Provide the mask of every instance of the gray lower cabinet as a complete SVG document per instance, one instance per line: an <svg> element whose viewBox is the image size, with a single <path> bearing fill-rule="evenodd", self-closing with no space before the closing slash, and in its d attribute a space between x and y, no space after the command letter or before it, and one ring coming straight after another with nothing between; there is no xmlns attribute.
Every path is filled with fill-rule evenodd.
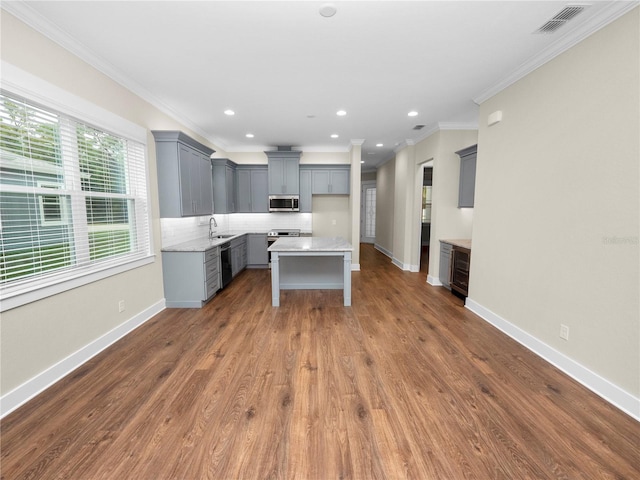
<svg viewBox="0 0 640 480"><path fill-rule="evenodd" d="M211 175L211 166L210 155L215 152L179 131L152 131L156 144L156 157L157 161L160 216L164 218L211 215L213 211L213 187Z"/></svg>
<svg viewBox="0 0 640 480"><path fill-rule="evenodd" d="M237 180L236 199L236 212L245 213L266 213L269 211L268 206L268 171L266 166L251 166L245 167L238 165L236 173Z"/></svg>
<svg viewBox="0 0 640 480"><path fill-rule="evenodd" d="M219 250L217 246L202 252L162 252L163 274L163 280L166 306L170 308L200 308L216 294L220 287Z"/></svg>
<svg viewBox="0 0 640 480"><path fill-rule="evenodd" d="M450 284L451 271L451 267L452 245L448 243L440 241L440 252L439 273L439 277L440 281L447 289L451 289Z"/></svg>
<svg viewBox="0 0 640 480"><path fill-rule="evenodd" d="M241 237L235 238L231 241L230 252L231 257L232 277L234 277L244 269L246 268L247 264L247 239L246 235L242 235Z"/></svg>
<svg viewBox="0 0 640 480"><path fill-rule="evenodd" d="M230 160L224 159L213 159L212 161L213 176L212 174L213 184L214 213L221 214L236 213L236 164Z"/></svg>
<svg viewBox="0 0 640 480"><path fill-rule="evenodd" d="M477 144L456 152L460 159L459 190L458 208L474 208L475 185L477 150Z"/></svg>
<svg viewBox="0 0 640 480"><path fill-rule="evenodd" d="M299 211L302 213L312 213L312 170L300 168L300 182L299 205Z"/></svg>
<svg viewBox="0 0 640 480"><path fill-rule="evenodd" d="M348 168L342 169L312 169L312 194L316 195L321 194L350 194L349 175L350 172Z"/></svg>
<svg viewBox="0 0 640 480"><path fill-rule="evenodd" d="M266 234L247 234L247 251L248 249L247 267L252 268L264 268L268 267L269 258L268 255L268 242Z"/></svg>

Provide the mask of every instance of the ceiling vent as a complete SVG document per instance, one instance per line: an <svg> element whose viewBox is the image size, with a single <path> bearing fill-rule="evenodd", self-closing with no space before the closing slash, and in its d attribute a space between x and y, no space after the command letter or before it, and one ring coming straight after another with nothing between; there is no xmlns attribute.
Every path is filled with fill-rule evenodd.
<svg viewBox="0 0 640 480"><path fill-rule="evenodd" d="M426 126L424 125L415 125L413 128L413 130L418 131L424 128Z"/></svg>
<svg viewBox="0 0 640 480"><path fill-rule="evenodd" d="M533 33L540 34L550 34L555 33L558 29L564 25L570 20L574 18L586 9L588 5L568 5L537 30Z"/></svg>

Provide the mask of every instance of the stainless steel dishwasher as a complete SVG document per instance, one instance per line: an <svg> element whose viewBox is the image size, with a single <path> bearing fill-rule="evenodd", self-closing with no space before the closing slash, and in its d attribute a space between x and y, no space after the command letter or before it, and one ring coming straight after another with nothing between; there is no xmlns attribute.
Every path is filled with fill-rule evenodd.
<svg viewBox="0 0 640 480"><path fill-rule="evenodd" d="M221 284L221 289L222 289L231 282L232 278L231 254L230 249L230 241L221 245L220 246Z"/></svg>

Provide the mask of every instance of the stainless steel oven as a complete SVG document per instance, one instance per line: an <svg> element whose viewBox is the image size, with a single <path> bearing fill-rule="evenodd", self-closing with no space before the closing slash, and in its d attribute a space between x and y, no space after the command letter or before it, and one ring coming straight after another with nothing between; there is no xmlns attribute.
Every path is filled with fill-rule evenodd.
<svg viewBox="0 0 640 480"><path fill-rule="evenodd" d="M300 229L293 229L287 230L281 229L279 230L272 230L267 233L267 247L271 247L272 244L276 242L279 238L286 237L300 237ZM269 268L271 265L271 252L268 252L269 264Z"/></svg>

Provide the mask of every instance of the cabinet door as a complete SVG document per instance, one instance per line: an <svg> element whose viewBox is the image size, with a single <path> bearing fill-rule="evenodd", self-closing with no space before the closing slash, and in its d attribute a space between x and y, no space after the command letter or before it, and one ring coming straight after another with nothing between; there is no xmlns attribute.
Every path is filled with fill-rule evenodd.
<svg viewBox="0 0 640 480"><path fill-rule="evenodd" d="M350 189L349 180L349 171L345 169L346 170L332 170L330 177L330 185L329 189L331 194L349 194Z"/></svg>
<svg viewBox="0 0 640 480"><path fill-rule="evenodd" d="M252 212L252 170L239 170L237 172L237 177L236 205L237 207L235 211L245 213ZM265 185L265 195L266 193L266 183ZM265 198L265 204L266 202L266 196Z"/></svg>
<svg viewBox="0 0 640 480"><path fill-rule="evenodd" d="M192 178L192 171L191 166L192 164L191 149L183 145L179 145L179 163L180 185L180 195L182 216L189 216L194 215L194 205L192 199L192 190L191 186Z"/></svg>
<svg viewBox="0 0 640 480"><path fill-rule="evenodd" d="M210 159L205 155L198 152L194 152L195 154L194 160L197 160L198 180L198 200L196 203L196 215L209 215L213 213L213 195L212 172Z"/></svg>
<svg viewBox="0 0 640 480"><path fill-rule="evenodd" d="M440 281L446 288L450 289L451 264L451 260L452 246L449 244L441 243L439 271L439 277Z"/></svg>
<svg viewBox="0 0 640 480"><path fill-rule="evenodd" d="M459 196L458 205L459 208L469 208L474 206L475 183L476 171L476 162L477 154L474 154L466 156L460 158Z"/></svg>
<svg viewBox="0 0 640 480"><path fill-rule="evenodd" d="M285 158L284 161L284 166L283 170L284 178L284 186L285 191L282 193L291 194L299 194L299 160L292 158Z"/></svg>
<svg viewBox="0 0 640 480"><path fill-rule="evenodd" d="M268 173L269 185L269 194L280 194L284 193L284 158L270 158L269 161Z"/></svg>
<svg viewBox="0 0 640 480"><path fill-rule="evenodd" d="M326 194L330 193L329 189L330 175L330 170L312 170L312 194Z"/></svg>
<svg viewBox="0 0 640 480"><path fill-rule="evenodd" d="M251 207L250 211L256 213L268 213L268 173L267 169L262 168L260 169L255 169L250 171L251 175L249 197L250 197Z"/></svg>
<svg viewBox="0 0 640 480"><path fill-rule="evenodd" d="M226 179L225 177L226 185L226 191L227 205L228 213L233 213L236 211L235 206L235 170L228 165L225 169Z"/></svg>
<svg viewBox="0 0 640 480"><path fill-rule="evenodd" d="M299 211L301 212L312 213L312 170L302 169L300 171L300 186L299 207Z"/></svg>
<svg viewBox="0 0 640 480"><path fill-rule="evenodd" d="M248 234L248 256L247 263L250 265L268 265L268 254L267 247L268 249L267 234Z"/></svg>

